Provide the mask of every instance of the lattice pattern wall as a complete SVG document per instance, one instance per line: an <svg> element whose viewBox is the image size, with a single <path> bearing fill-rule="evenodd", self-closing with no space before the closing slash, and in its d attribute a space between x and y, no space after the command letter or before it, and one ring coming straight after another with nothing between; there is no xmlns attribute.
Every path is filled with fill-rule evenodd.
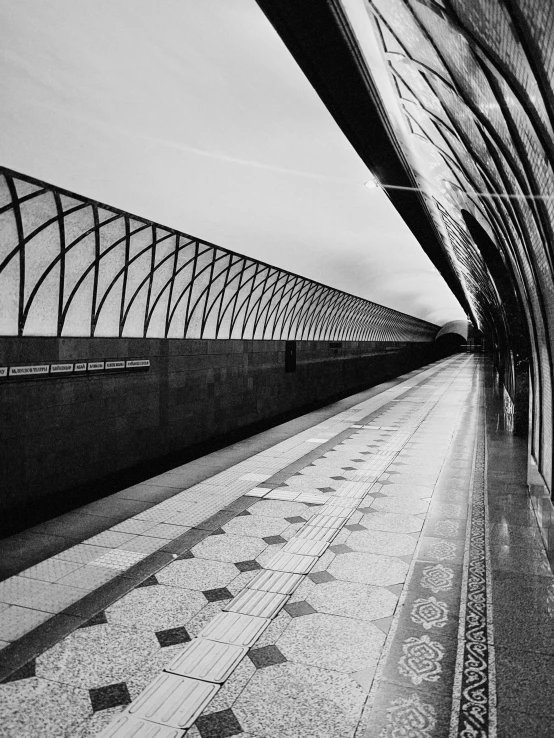
<svg viewBox="0 0 554 738"><path fill-rule="evenodd" d="M469 213L485 228L502 255L517 289L529 332L533 356L534 411L535 425L533 448L544 476L550 484L552 476L554 301L554 54L554 5L543 0L366 0L366 8L380 43L408 132L400 142L428 197L429 208L477 322L486 333L493 323L508 323L484 260L479 259L464 222L463 210Z"/></svg>
<svg viewBox="0 0 554 738"><path fill-rule="evenodd" d="M432 324L254 260L21 175L0 168L0 335L269 339L393 341L432 341L438 329Z"/></svg>

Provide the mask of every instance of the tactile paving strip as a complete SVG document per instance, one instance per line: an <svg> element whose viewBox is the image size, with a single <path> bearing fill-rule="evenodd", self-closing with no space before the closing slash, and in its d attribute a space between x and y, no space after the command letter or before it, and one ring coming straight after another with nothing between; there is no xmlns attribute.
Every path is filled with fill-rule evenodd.
<svg viewBox="0 0 554 738"><path fill-rule="evenodd" d="M284 546L282 550L288 553L293 553L308 556L313 556L318 557L322 555L329 546L329 542L309 540L304 538L300 538L295 536Z"/></svg>
<svg viewBox="0 0 554 738"><path fill-rule="evenodd" d="M323 515L317 514L309 520L310 525L316 527L320 527L337 529L341 527L344 523L345 518L339 516Z"/></svg>
<svg viewBox="0 0 554 738"><path fill-rule="evenodd" d="M329 516L333 517L346 518L350 516L355 510L357 506L355 505L351 506L347 506L330 504L325 504L318 512L318 516Z"/></svg>
<svg viewBox="0 0 554 738"><path fill-rule="evenodd" d="M113 723L98 736L98 738L181 738L183 734L182 730L168 727L131 716L132 715L124 714Z"/></svg>
<svg viewBox="0 0 554 738"><path fill-rule="evenodd" d="M306 556L279 551L269 562L266 566L267 569L300 574L307 574L316 563L316 557Z"/></svg>
<svg viewBox="0 0 554 738"><path fill-rule="evenodd" d="M175 729L183 730L190 727L219 689L219 685L173 674L162 672L127 709L126 713L132 716L146 720Z"/></svg>
<svg viewBox="0 0 554 738"><path fill-rule="evenodd" d="M223 609L230 612L236 612L248 615L265 618L273 618L280 610L284 606L288 599L288 595L245 588Z"/></svg>
<svg viewBox="0 0 554 738"><path fill-rule="evenodd" d="M305 525L296 533L295 538L301 538L305 540L328 542L330 543L336 536L339 532L339 528L328 528L317 525L314 525L310 523Z"/></svg>
<svg viewBox="0 0 554 738"><path fill-rule="evenodd" d="M192 678L215 683L223 683L246 654L248 648L214 641L203 638L196 638L165 668L165 671Z"/></svg>
<svg viewBox="0 0 554 738"><path fill-rule="evenodd" d="M303 575L294 573L264 570L248 583L248 588L253 589L291 595L303 579Z"/></svg>
<svg viewBox="0 0 554 738"><path fill-rule="evenodd" d="M199 633L199 637L240 646L251 646L254 642L269 624L271 620L232 612L221 612Z"/></svg>

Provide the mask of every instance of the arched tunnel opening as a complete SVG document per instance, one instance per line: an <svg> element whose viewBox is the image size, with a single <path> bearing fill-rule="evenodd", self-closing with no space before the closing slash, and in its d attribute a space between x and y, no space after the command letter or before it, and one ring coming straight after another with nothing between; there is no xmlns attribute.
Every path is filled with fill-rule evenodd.
<svg viewBox="0 0 554 738"><path fill-rule="evenodd" d="M465 350L468 338L468 325L467 321L459 320L446 323L438 332L435 338L435 346L438 356L442 358Z"/></svg>

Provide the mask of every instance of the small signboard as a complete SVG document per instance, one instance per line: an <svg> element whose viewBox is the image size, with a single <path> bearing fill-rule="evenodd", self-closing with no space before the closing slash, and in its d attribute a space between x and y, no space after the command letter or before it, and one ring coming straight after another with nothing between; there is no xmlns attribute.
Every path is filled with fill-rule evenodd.
<svg viewBox="0 0 554 738"><path fill-rule="evenodd" d="M48 364L0 367L0 378L19 379L24 379L36 377L44 377L53 378L79 374L85 376L90 373L97 373L118 371L133 370L148 370L150 366L150 359L131 359L125 360L83 361Z"/></svg>
<svg viewBox="0 0 554 738"><path fill-rule="evenodd" d="M73 366L72 362L71 364L52 364L50 368L51 374L70 373L73 371Z"/></svg>
<svg viewBox="0 0 554 738"><path fill-rule="evenodd" d="M50 369L49 365L30 365L28 366L20 366L10 367L9 374L10 377L15 377L32 376L44 374L48 374Z"/></svg>

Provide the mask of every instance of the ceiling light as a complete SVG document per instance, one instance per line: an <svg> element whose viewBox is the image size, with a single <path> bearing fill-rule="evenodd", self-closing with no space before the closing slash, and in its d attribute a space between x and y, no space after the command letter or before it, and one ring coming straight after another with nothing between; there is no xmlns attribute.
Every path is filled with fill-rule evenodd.
<svg viewBox="0 0 554 738"><path fill-rule="evenodd" d="M369 189L374 189L379 187L380 186L379 182L376 177L375 178L372 174L371 177L368 181L365 182L365 186Z"/></svg>

